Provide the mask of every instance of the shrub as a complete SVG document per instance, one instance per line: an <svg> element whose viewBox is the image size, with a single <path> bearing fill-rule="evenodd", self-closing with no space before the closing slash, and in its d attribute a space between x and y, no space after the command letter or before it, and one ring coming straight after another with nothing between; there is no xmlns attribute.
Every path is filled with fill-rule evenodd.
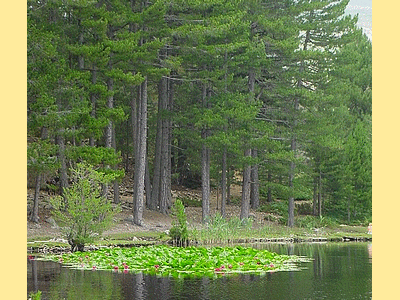
<svg viewBox="0 0 400 300"><path fill-rule="evenodd" d="M336 220L330 217L325 217L321 216L320 218L319 216L321 227L328 227L333 228L337 227L338 224Z"/></svg>
<svg viewBox="0 0 400 300"><path fill-rule="evenodd" d="M296 204L296 208L298 215L310 215L314 212L313 211L312 203L308 202L301 202L303 203Z"/></svg>
<svg viewBox="0 0 400 300"><path fill-rule="evenodd" d="M181 200L180 199L176 199L174 204L172 207L172 214L173 218L172 222L172 226L169 233L170 236L177 245L183 246L188 244L188 238L187 219L184 206Z"/></svg>
<svg viewBox="0 0 400 300"><path fill-rule="evenodd" d="M314 216L306 215L308 216L304 216L298 217L295 219L295 225L298 227L302 228L306 228L310 229L320 227L317 225L319 225L317 221L319 220Z"/></svg>
<svg viewBox="0 0 400 300"><path fill-rule="evenodd" d="M314 228L329 227L333 228L337 226L337 222L333 219L329 217L320 216L322 217L312 216L308 215L308 216L297 217L295 221L296 226L298 227L311 229Z"/></svg>
<svg viewBox="0 0 400 300"><path fill-rule="evenodd" d="M195 240L200 243L219 243L230 242L240 237L247 237L251 236L254 232L252 228L253 226L253 219L249 218L242 220L236 216L229 218L225 218L218 212L216 212L215 215L211 216L206 224L205 223L201 229L192 229L190 233L191 233L191 238Z"/></svg>
<svg viewBox="0 0 400 300"><path fill-rule="evenodd" d="M59 196L52 199L52 205L54 208L53 215L56 221L64 233L70 245L72 251L83 251L84 245L89 242L92 242L95 237L111 226L113 217L118 211L120 207L113 208L110 202L107 202L106 197L102 196L102 185L109 183L115 178L115 175L102 173L95 170L89 165L81 163L74 169L71 169L72 183L70 187L66 188L64 194L67 204L65 204L63 198Z"/></svg>
<svg viewBox="0 0 400 300"><path fill-rule="evenodd" d="M201 200L193 198L191 198L186 196L181 199L180 199L185 207L201 207L202 205L202 204Z"/></svg>
<svg viewBox="0 0 400 300"><path fill-rule="evenodd" d="M28 299L35 300L40 300L42 295L42 293L39 289L36 293L32 292L29 295L30 298Z"/></svg>
<svg viewBox="0 0 400 300"><path fill-rule="evenodd" d="M274 213L279 215L282 216L286 215L288 211L288 202L286 201L275 201L273 202L267 203L263 205L259 208L260 211L265 212Z"/></svg>

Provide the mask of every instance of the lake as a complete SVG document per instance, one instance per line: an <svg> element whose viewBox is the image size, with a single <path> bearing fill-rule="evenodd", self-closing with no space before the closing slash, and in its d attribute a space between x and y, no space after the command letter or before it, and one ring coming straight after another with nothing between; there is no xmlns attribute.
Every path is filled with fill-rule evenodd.
<svg viewBox="0 0 400 300"><path fill-rule="evenodd" d="M74 270L63 267L58 263L34 260L28 261L27 270L27 280L28 293L38 290L42 291L42 299L182 299L289 299L372 299L372 243L352 243L311 243L288 244L255 244L251 247L266 249L282 254L307 256L313 261L300 264L302 271L292 271L268 273L264 276L250 275L229 276L216 278L189 278L181 279L128 273L128 274L104 271Z"/></svg>

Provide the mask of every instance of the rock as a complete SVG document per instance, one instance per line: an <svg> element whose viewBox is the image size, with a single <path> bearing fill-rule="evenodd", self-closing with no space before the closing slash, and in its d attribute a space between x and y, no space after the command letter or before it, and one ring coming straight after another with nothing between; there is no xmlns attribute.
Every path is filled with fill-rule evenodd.
<svg viewBox="0 0 400 300"><path fill-rule="evenodd" d="M64 243L68 244L68 241L64 239L60 238L54 238L50 240L54 242Z"/></svg>
<svg viewBox="0 0 400 300"><path fill-rule="evenodd" d="M253 219L254 222L256 220L256 216L253 214L249 214L249 218Z"/></svg>
<svg viewBox="0 0 400 300"><path fill-rule="evenodd" d="M131 215L123 220L126 222L128 222L132 223L134 219L133 216L134 215Z"/></svg>
<svg viewBox="0 0 400 300"><path fill-rule="evenodd" d="M50 224L51 224L51 227L54 228L58 229L59 227L55 221L52 217L50 217L45 220L45 221Z"/></svg>

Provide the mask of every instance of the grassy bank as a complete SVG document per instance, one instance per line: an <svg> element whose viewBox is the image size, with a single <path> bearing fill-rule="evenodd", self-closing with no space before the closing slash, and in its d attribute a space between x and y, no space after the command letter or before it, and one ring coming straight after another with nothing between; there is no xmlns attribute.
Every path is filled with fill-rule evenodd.
<svg viewBox="0 0 400 300"><path fill-rule="evenodd" d="M105 235L98 239L93 243L87 246L88 249L93 249L101 247L126 246L136 246L151 245L168 241L169 237L164 233L149 231L145 231L141 232L117 233ZM66 240L53 238L48 236L39 237L31 238L27 240L27 247L29 252L58 252L70 250L70 246Z"/></svg>
<svg viewBox="0 0 400 300"><path fill-rule="evenodd" d="M296 227L291 228L271 221L268 225L264 225L254 224L250 219L246 222L242 222L237 218L233 218L226 220L221 217L216 215L210 222L199 229L193 227L189 232L189 240L194 241L200 244L217 243L232 243L255 242L304 242L327 241L353 241L351 240L363 241L372 240L372 235L367 233L367 228L363 226L354 226L331 224L328 226L312 227L314 226Z"/></svg>
<svg viewBox="0 0 400 300"><path fill-rule="evenodd" d="M299 242L344 241L349 240L370 241L372 237L364 226L347 226L343 225L334 227L308 228L301 228L297 227L291 228L274 223L269 224L266 226L258 226L252 222L244 223L234 219L228 220L215 220L199 228L193 228L189 226L189 239L192 244L241 243L268 242ZM101 247L124 246L133 246L150 245L170 242L170 237L165 233L149 231L138 232L116 233L103 236L90 245L86 245L88 249L95 249ZM44 236L33 239L28 239L27 244L27 248L29 252L59 252L69 250L70 246L65 240L52 238L48 236Z"/></svg>

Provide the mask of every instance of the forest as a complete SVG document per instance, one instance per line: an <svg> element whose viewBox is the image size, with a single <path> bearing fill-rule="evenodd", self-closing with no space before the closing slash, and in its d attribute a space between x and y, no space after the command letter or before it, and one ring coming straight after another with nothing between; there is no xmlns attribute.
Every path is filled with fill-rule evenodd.
<svg viewBox="0 0 400 300"><path fill-rule="evenodd" d="M113 175L113 183L103 185L102 193L114 203L120 203L119 188L123 176L133 176L133 223L142 225L144 208L169 214L173 202L171 191L175 185L201 189L202 220L206 223L210 216L210 193L217 188L221 195L221 215L225 217L225 207L234 201L230 195L231 184L241 185L240 220L248 219L250 209L267 210L275 205L283 206L286 211L285 223L289 227L295 226L295 203L300 200L311 201L309 215L330 217L345 222L372 222L372 44L356 25L357 18L344 13L349 0L165 0L27 0L27 140L28 182L35 190L34 204L30 213L30 221L38 222L39 191L46 186L61 196L71 183L70 169L83 162L102 173Z"/></svg>

